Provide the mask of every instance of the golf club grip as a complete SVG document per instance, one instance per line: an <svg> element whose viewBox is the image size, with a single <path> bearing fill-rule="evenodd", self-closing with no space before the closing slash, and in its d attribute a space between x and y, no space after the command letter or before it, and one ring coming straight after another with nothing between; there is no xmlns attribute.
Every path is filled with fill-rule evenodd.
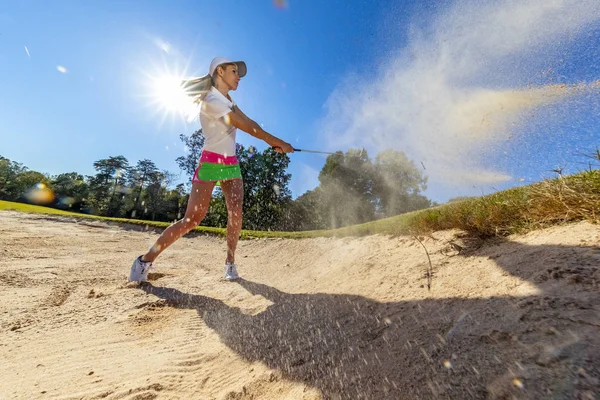
<svg viewBox="0 0 600 400"><path fill-rule="evenodd" d="M294 148L293 147L294 152L301 152L303 151L308 153L325 154L333 155L336 154L331 152L327 152L312 150L305 150ZM272 146L273 149L275 149L278 147L276 146Z"/></svg>
<svg viewBox="0 0 600 400"><path fill-rule="evenodd" d="M293 150L296 152L300 152L303 150L294 148ZM274 149L278 148L278 146L272 146L272 149Z"/></svg>

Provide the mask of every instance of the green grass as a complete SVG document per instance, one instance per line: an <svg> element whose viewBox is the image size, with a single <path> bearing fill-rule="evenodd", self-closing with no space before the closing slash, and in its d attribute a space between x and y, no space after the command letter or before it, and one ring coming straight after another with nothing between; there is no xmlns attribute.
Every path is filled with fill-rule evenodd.
<svg viewBox="0 0 600 400"><path fill-rule="evenodd" d="M118 218L99 216L79 213L60 210L42 206L13 202L4 201L0 200L0 210L13 211L69 217L83 220L86 219L95 220L126 225L133 225L146 228L154 228L163 229L169 226L170 222L150 221L122 218ZM243 230L240 236L244 239L251 238L274 238L278 237L285 238L299 238L320 236L315 232L283 232L255 231ZM226 230L222 228L206 227L200 226L194 229L195 232L222 236L226 236Z"/></svg>
<svg viewBox="0 0 600 400"><path fill-rule="evenodd" d="M242 231L241 238L292 238L361 236L377 234L391 235L412 234L426 234L434 231L454 228L463 230L479 236L501 236L514 233L520 233L562 223L583 220L598 223L600 216L600 170L592 170L573 175L547 180L531 185L507 190L490 195L447 204L424 210L417 211L363 224L332 230L298 232ZM14 210L24 212L51 214L81 218L87 218L123 224L132 224L145 227L166 228L170 223L104 217L81 214L32 205L0 201L0 210ZM225 235L225 228L197 227L195 231L208 234Z"/></svg>
<svg viewBox="0 0 600 400"><path fill-rule="evenodd" d="M395 227L390 227L386 232L395 234L408 233L424 233L439 230L456 228L481 236L502 236L514 233L521 233L557 224L582 220L598 223L600 215L600 170L592 170L569 176L546 180L532 185L506 190L490 195L449 204L417 212L410 215L405 215L402 224L399 216Z"/></svg>

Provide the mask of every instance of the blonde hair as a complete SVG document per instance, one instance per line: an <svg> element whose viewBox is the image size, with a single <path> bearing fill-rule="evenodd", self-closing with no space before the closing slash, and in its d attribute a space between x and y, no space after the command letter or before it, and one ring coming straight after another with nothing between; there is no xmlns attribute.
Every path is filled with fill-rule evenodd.
<svg viewBox="0 0 600 400"><path fill-rule="evenodd" d="M185 91L188 96L192 97L195 104L201 102L214 85L214 81L212 77L208 74L198 78L192 78L185 80L181 82L181 88Z"/></svg>
<svg viewBox="0 0 600 400"><path fill-rule="evenodd" d="M182 81L181 86L184 91L192 98L194 103L200 103L211 89L211 87L216 87L216 82L213 76L207 74L207 75L197 78L192 78ZM220 67L224 69L228 66L236 66L236 63L224 63L226 64L221 64L215 68L215 71Z"/></svg>

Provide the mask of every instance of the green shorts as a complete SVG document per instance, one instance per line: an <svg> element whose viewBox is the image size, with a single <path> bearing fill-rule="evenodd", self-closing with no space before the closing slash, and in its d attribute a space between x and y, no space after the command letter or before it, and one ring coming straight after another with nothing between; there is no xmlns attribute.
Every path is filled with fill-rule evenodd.
<svg viewBox="0 0 600 400"><path fill-rule="evenodd" d="M195 171L192 182L206 183L217 182L221 182L227 180L238 179L242 179L241 172L237 157L233 156L226 156L216 153L205 151L203 151L197 168Z"/></svg>

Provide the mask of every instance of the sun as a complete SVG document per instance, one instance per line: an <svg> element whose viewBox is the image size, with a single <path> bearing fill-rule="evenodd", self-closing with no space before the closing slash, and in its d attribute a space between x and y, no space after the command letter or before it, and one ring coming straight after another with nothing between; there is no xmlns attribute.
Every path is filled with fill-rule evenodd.
<svg viewBox="0 0 600 400"><path fill-rule="evenodd" d="M164 123L169 121L172 129L180 129L182 123L186 128L190 123L199 122L200 104L183 88L182 84L192 78L199 75L196 71L192 72L191 64L194 63L192 55L187 55L180 52L164 40L157 40L156 44L160 50L160 55L153 53L138 57L139 63L136 69L135 75L132 79L132 86L135 92L133 96L143 108L153 119L159 117L159 128L162 129Z"/></svg>
<svg viewBox="0 0 600 400"><path fill-rule="evenodd" d="M179 85L181 81L178 77L167 75L154 78L152 84L152 96L163 109L168 112L179 112L186 104L186 95Z"/></svg>
<svg viewBox="0 0 600 400"><path fill-rule="evenodd" d="M197 106L181 87L181 83L184 78L176 75L166 73L154 77L150 77L150 95L152 103L156 106L163 112L167 114L176 114L184 117L187 119L197 116Z"/></svg>
<svg viewBox="0 0 600 400"><path fill-rule="evenodd" d="M194 102L193 98L188 95L182 86L182 82L190 77L186 68L181 68L173 62L169 64L164 59L161 66L154 60L148 60L144 69L139 68L136 80L139 84L138 88L139 92L135 97L139 99L146 110L152 115L157 116L160 120L159 126L162 127L164 123L169 119L172 123L178 120L186 125L198 119L200 109L199 104Z"/></svg>

